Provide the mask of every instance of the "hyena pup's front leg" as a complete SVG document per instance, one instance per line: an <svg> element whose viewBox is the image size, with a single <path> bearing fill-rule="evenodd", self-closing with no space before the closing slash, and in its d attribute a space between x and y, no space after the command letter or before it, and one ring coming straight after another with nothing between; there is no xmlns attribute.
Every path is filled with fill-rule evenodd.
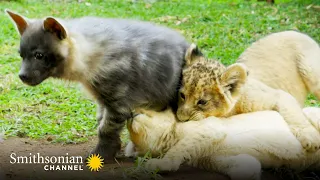
<svg viewBox="0 0 320 180"><path fill-rule="evenodd" d="M100 123L98 129L98 136L99 138L98 143L94 150L90 153L98 154L102 156L105 160L112 160L115 156L118 151L120 151L121 147L120 133L123 127L124 127L125 121L131 117L131 112L129 111L120 113L117 111L111 111L110 109L106 108L103 111L102 120L101 118Z"/></svg>

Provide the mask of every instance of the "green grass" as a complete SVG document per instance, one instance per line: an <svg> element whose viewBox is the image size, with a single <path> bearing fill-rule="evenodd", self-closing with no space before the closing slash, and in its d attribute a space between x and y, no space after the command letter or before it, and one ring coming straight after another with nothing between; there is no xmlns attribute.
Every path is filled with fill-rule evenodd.
<svg viewBox="0 0 320 180"><path fill-rule="evenodd" d="M159 170L150 171L145 167L145 163L147 160L152 158L151 153L152 152L148 152L142 157L137 157L135 160L134 166L132 167L126 168L123 173L123 178L128 179L147 179L160 180L164 178L159 174Z"/></svg>
<svg viewBox="0 0 320 180"><path fill-rule="evenodd" d="M86 141L89 135L96 135L95 105L80 89L77 84L69 84L56 80L50 79L35 87L29 87L20 82L17 76L20 63L20 58L17 52L19 41L19 37L13 25L5 14L3 9L8 8L30 18L41 18L45 16L55 16L63 18L71 18L89 15L93 16L130 18L155 22L181 31L189 40L198 44L207 56L221 60L225 64L233 63L240 54L254 41L270 33L284 30L297 29L308 34L319 42L320 38L320 11L313 7L306 9L311 4L320 6L319 0L276 0L277 4L272 6L264 2L237 0L232 1L216 0L186 0L181 2L175 1L161 1L150 4L139 1L135 4L130 1L87 1L80 3L75 0L45 1L41 2L33 0L27 1L21 0L19 1L0 1L0 128L0 132L6 136L22 136L34 138L51 138L55 142L72 143ZM314 97L310 96L307 105L320 105L313 101Z"/></svg>

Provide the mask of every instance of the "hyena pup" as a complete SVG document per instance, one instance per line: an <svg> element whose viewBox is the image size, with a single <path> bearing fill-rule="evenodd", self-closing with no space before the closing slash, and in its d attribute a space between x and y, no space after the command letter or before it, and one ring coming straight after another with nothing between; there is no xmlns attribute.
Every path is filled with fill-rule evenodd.
<svg viewBox="0 0 320 180"><path fill-rule="evenodd" d="M7 14L11 17L21 37L19 50L22 60L19 76L24 83L34 87L50 77L79 82L86 88L98 103L98 133L99 139L98 143L91 153L98 153L106 159L112 159L120 148L121 144L119 133L127 119L131 118L132 111L136 108L141 107L159 111L168 106L174 105L181 74L181 69L184 64L184 55L189 44L183 36L177 32L168 28L141 21L118 19L111 19L95 17L85 17L73 19L59 19L52 17L47 17L43 19L29 19L6 9Z"/></svg>

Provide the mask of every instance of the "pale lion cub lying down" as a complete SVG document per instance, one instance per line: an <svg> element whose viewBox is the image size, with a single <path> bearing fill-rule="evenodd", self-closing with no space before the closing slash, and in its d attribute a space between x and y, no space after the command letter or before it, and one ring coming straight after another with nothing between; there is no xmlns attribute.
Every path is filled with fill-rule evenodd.
<svg viewBox="0 0 320 180"><path fill-rule="evenodd" d="M164 157L161 159L151 159L146 162L146 167L151 170L158 169L165 171L176 171L181 164L185 163L192 166L206 169L212 171L219 172L229 176L232 179L260 179L261 168L274 168L282 166L286 166L297 170L312 169L320 170L320 151L312 152L306 152L303 148L300 143L291 132L289 127L280 114L274 111L263 111L237 115L227 118L220 118L210 117L199 121L177 122L172 111L169 109L163 112L158 112L142 110L143 114L139 114L132 120L128 122L127 126L130 133L131 140L126 149L126 155L132 155L134 147L137 155L143 155L150 151L155 158L164 152ZM316 124L320 125L320 109L316 108L305 108L304 111L309 118ZM318 125L316 130L320 130Z"/></svg>
<svg viewBox="0 0 320 180"><path fill-rule="evenodd" d="M237 61L246 65L250 70L250 75L256 79L275 89L281 89L289 93L296 98L300 105L303 106L308 94L313 93L320 101L320 48L317 42L307 35L296 31L282 31L284 32L273 33L262 38L255 42L242 53Z"/></svg>
<svg viewBox="0 0 320 180"><path fill-rule="evenodd" d="M278 111L285 120L293 133L305 149L311 151L315 151L319 149L320 145L320 134L312 125L304 115L300 106L296 99L288 93L280 89L275 89L270 87L251 76L249 69L249 74L246 66L241 63L236 63L227 67L218 61L208 59L202 55L194 43L188 49L185 56L186 64L183 69L181 85L179 90L180 96L178 104L177 117L179 121L200 120L210 116L221 117L227 117L238 114L267 110L273 110Z"/></svg>

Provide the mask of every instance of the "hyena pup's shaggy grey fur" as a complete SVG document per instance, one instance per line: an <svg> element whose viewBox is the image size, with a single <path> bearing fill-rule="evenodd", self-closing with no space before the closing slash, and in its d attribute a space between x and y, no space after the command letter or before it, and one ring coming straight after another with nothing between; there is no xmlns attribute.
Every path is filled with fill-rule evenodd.
<svg viewBox="0 0 320 180"><path fill-rule="evenodd" d="M49 17L42 19L28 19L11 11L5 10L11 18L21 36L19 53L23 59L19 74L20 79L26 84L36 86L46 79L51 77L80 82L91 94L97 102L99 107L98 118L99 126L98 131L99 141L92 153L98 153L106 159L112 159L120 148L121 143L119 133L128 118L131 118L131 112L137 107L146 107L155 110L161 110L175 101L177 89L180 81L181 69L184 64L184 54L189 45L183 36L171 29L146 22L120 19L110 19L94 17L86 17L75 19L60 19Z"/></svg>

